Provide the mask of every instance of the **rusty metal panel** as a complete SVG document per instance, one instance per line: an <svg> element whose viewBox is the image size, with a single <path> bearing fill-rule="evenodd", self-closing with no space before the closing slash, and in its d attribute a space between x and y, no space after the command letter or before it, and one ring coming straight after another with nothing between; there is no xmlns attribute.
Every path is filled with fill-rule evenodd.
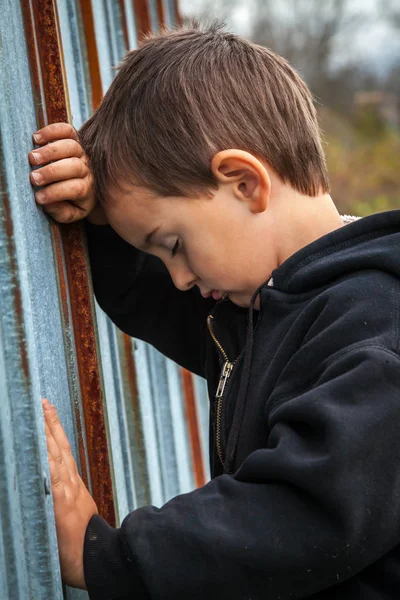
<svg viewBox="0 0 400 600"><path fill-rule="evenodd" d="M115 524L112 483L104 418L102 392L97 343L94 326L94 306L88 271L82 225L78 223L66 226L52 226L54 244L61 249L56 255L55 270L59 277L64 330L69 333L64 343L69 344L73 337L76 362L70 360L69 373L77 383L72 396L82 476L91 490L100 512L111 524ZM70 114L64 82L61 41L58 35L59 25L55 6L51 0L39 0L29 5L22 0L25 31L30 51L28 55L32 74L32 84L41 101L37 108L37 125L40 127L49 122L68 121ZM58 406L56 397L53 402ZM66 281L67 290L63 289Z"/></svg>
<svg viewBox="0 0 400 600"><path fill-rule="evenodd" d="M31 83L31 74L27 56L23 17L19 3L9 2L3 8L0 24L0 129L1 133L0 172L0 461L1 548L0 563L1 596L12 600L21 598L63 598L62 593L51 499L40 396L46 395L57 398L61 417L70 436L75 456L79 459L74 433L75 426L64 336L53 241L49 222L35 205L29 182L28 152L31 148L31 133L36 128L35 95Z"/></svg>
<svg viewBox="0 0 400 600"><path fill-rule="evenodd" d="M100 357L103 375L105 399L105 407L112 474L117 525L136 504L134 476L129 445L129 433L124 405L124 391L122 383L121 368L118 350L118 342L115 329L96 303L95 307L100 345ZM81 103L72 115L72 124L78 129L91 111L90 83L93 76L93 65L88 64L84 71L84 64L79 59L85 51L86 40L79 21L79 6L71 0L58 0L57 5L60 24L60 30L64 59L65 75L69 97L81 97ZM95 3L92 15L98 14L96 23L89 24L90 15L86 15L85 26L97 33L99 29L99 18L104 20L100 29L98 45L102 45L103 51L108 49L110 58L122 52L125 46L120 7L114 3ZM92 48L91 59L95 58L95 67L98 63ZM108 32L106 42L102 36L104 31ZM80 84L85 92L80 95Z"/></svg>
<svg viewBox="0 0 400 600"><path fill-rule="evenodd" d="M178 493L192 489L195 483L199 485L205 482L204 472L193 480L193 445L189 442L193 431L186 409L186 400L179 370L175 365L170 364L153 349L137 341L133 354L131 342L119 332L115 333L119 348L119 355L115 354L111 370L120 372L120 401L124 406L117 419L110 406L118 407L114 395L106 402L110 432L110 440L113 456L125 456L126 468L122 468L113 457L114 476L120 471L125 475L125 482L120 478L117 487L119 491L125 490L125 502L117 500L119 516L123 519L123 507L133 508L150 502L159 505ZM131 2L115 2L112 13L107 2L93 1L94 26L98 51L104 72L112 75L112 66L122 58L124 51L136 43L141 34L140 21L145 14L147 19L151 13L148 5L142 2L140 7L135 2L137 12L134 16ZM112 332L112 326L104 324L105 315L97 308L99 330ZM126 477L133 467L134 491L128 493ZM130 445L130 458L122 448L121 439ZM106 348L108 343L101 333L100 338L100 348ZM155 2L153 8L162 19L165 11L159 11ZM103 91L107 89L106 77L103 77ZM204 469L196 458L197 469ZM129 505L128 496L135 504ZM66 69L68 77L68 60L66 60ZM102 364L106 379L106 367ZM122 430L125 436L119 435ZM135 24L138 29L133 31Z"/></svg>
<svg viewBox="0 0 400 600"><path fill-rule="evenodd" d="M203 383L144 343L132 339L118 331L93 299L82 225L59 226L49 220L35 204L29 182L28 152L31 148L31 132L49 122L69 120L78 128L97 106L115 74L112 68L120 61L127 49L136 47L143 33L177 21L176 2L155 0L22 0L5 3L0 29L0 433L0 597L9 599L63 599L58 560L40 398L45 395L56 405L84 479L98 504L99 511L111 525L118 525L128 512L143 504L161 505L173 496L191 490L207 481L207 394ZM87 593L67 588L64 597L73 600L87 597Z"/></svg>
<svg viewBox="0 0 400 600"><path fill-rule="evenodd" d="M132 0L133 2L134 10L136 18L137 36L139 40L146 34L150 32L152 28L151 17L148 1L146 0Z"/></svg>

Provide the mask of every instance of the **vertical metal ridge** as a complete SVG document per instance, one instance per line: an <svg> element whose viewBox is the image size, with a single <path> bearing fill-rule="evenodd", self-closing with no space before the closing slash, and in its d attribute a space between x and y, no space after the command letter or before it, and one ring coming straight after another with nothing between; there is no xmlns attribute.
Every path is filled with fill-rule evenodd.
<svg viewBox="0 0 400 600"><path fill-rule="evenodd" d="M112 490L112 483L102 402L102 390L93 320L93 310L85 256L82 227L80 223L60 227L69 293L80 387L84 418L86 443L92 493L101 514L111 525L115 523L115 515ZM35 52L30 52L30 61L34 63L36 55L37 65L32 68L40 73L46 104L45 112L48 122L68 121L68 117L61 57L57 27L57 17L52 0L37 0L28 7L25 2L25 10L29 9L36 41ZM85 455L85 451L80 440L79 450L81 461ZM39 126L46 124L44 118ZM75 412L79 410L75 402ZM58 265L59 272L62 265Z"/></svg>
<svg viewBox="0 0 400 600"><path fill-rule="evenodd" d="M54 526L49 519L50 505L46 500L44 484L44 453L37 429L37 406L34 400L40 394L34 366L35 357L31 358L32 340L27 329L29 318L29 295L26 287L22 291L21 280L24 271L23 254L18 256L17 235L13 219L16 207L11 205L10 183L15 177L3 150L9 132L9 124L4 113L6 104L0 108L0 349L0 450L0 494L1 506L0 529L0 579L2 583L1 594L9 600L28 598L44 600L50 596L61 600L61 590L57 556L51 551L56 542ZM12 147L7 149L9 157L14 152ZM40 430L44 432L44 426L42 421ZM5 94L10 91L3 87ZM3 51L4 42L0 39Z"/></svg>
<svg viewBox="0 0 400 600"><path fill-rule="evenodd" d="M120 336L122 340L124 364L124 369L126 384L126 400L131 403L133 420L131 426L134 438L134 444L133 448L135 453L134 460L136 464L135 476L138 480L136 485L139 505L151 504L150 488L149 490L148 479L146 473L146 450L143 432L143 425L140 416L140 410L137 381L136 367L133 354L134 341L129 336L121 332Z"/></svg>
<svg viewBox="0 0 400 600"><path fill-rule="evenodd" d="M183 21L182 16L180 12L179 5L179 0L171 0L173 1L175 16L176 25L181 26L183 25Z"/></svg>
<svg viewBox="0 0 400 600"><path fill-rule="evenodd" d="M163 0L156 0L156 9L159 25L161 28L165 27L165 12Z"/></svg>
<svg viewBox="0 0 400 600"><path fill-rule="evenodd" d="M196 486L200 487L206 483L205 471L203 462L201 442L199 432L199 425L197 415L194 389L192 375L190 372L185 369L181 369L182 379L185 392L187 419L189 425L193 464L195 476Z"/></svg>
<svg viewBox="0 0 400 600"><path fill-rule="evenodd" d="M118 0L120 8L121 20L123 34L124 40L125 50L129 50L129 36L127 20L125 8L125 1L123 0Z"/></svg>
<svg viewBox="0 0 400 600"><path fill-rule="evenodd" d="M132 0L133 2L134 10L136 18L137 36L139 41L146 35L151 32L152 29L150 13L148 4L148 0Z"/></svg>
<svg viewBox="0 0 400 600"><path fill-rule="evenodd" d="M103 92L100 71L99 59L98 54L95 35L94 19L93 15L92 2L89 0L79 0L79 5L81 13L87 53L91 87L92 106L95 110L99 105L103 97Z"/></svg>

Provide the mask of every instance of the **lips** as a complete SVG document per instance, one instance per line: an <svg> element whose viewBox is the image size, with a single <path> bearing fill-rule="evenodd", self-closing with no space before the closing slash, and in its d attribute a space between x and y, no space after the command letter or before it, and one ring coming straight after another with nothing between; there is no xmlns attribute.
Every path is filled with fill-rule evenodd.
<svg viewBox="0 0 400 600"><path fill-rule="evenodd" d="M223 293L222 293L219 291L214 290L211 294L214 300L218 301L219 300L223 297Z"/></svg>
<svg viewBox="0 0 400 600"><path fill-rule="evenodd" d="M223 297L223 293L217 290L213 290L209 292L205 292L201 291L201 293L202 297L206 299L212 297L213 297L214 300L219 300Z"/></svg>

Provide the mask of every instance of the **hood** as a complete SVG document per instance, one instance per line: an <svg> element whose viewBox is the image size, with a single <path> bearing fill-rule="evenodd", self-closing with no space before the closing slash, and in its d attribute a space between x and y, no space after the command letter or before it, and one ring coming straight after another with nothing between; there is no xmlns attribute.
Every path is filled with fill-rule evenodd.
<svg viewBox="0 0 400 600"><path fill-rule="evenodd" d="M362 269L378 269L400 277L400 210L391 210L361 218L325 235L301 249L291 256L272 273L273 287L288 293L304 293L328 284L335 279ZM345 223L349 217L343 217Z"/></svg>

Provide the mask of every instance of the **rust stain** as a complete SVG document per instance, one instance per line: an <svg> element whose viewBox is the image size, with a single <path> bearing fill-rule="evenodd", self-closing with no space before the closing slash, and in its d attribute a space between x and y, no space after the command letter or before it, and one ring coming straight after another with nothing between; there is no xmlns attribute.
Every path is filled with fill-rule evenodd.
<svg viewBox="0 0 400 600"><path fill-rule="evenodd" d="M20 0L22 12L27 50L30 68L30 72L34 102L36 118L37 123L43 124L45 123L44 114L45 108L44 103L44 99L41 92L37 57L32 18L29 0Z"/></svg>
<svg viewBox="0 0 400 600"><path fill-rule="evenodd" d="M147 0L132 0L133 2L135 16L138 41L140 42L146 34L151 33L151 22L149 9Z"/></svg>
<svg viewBox="0 0 400 600"><path fill-rule="evenodd" d="M141 487L143 494L143 500L146 504L150 504L151 502L146 472L146 451L141 420L141 412L139 404L139 397L137 385L137 376L134 358L132 351L132 346L133 340L128 335L121 332L117 335L121 335L123 343L124 373L124 379L127 383L129 395L132 403L134 418L133 427L135 438L135 447L137 451L136 459L139 466L139 475Z"/></svg>
<svg viewBox="0 0 400 600"><path fill-rule="evenodd" d="M129 37L127 21L125 8L125 4L124 0L118 0L120 8L121 20L123 32L124 41L124 45L125 51L129 49Z"/></svg>
<svg viewBox="0 0 400 600"><path fill-rule="evenodd" d="M112 482L103 409L101 382L94 329L91 294L85 257L82 225L78 224L59 227L59 234L54 235L63 315L69 315L67 305L67 285L70 298L73 328L81 394L92 492L100 513L111 525L115 525L115 513L113 499ZM68 120L68 114L60 50L61 42L58 37L57 18L52 0L21 0L28 44L33 86L37 96L39 82L41 77L46 106L39 115L38 124L41 128L48 123ZM79 429L80 417L76 411L75 415L78 428L78 443L82 469L85 470L85 454L82 433ZM67 278L66 283L62 261L64 256ZM53 233L58 228L54 224ZM75 401L75 411L79 410ZM65 323L69 324L69 316Z"/></svg>
<svg viewBox="0 0 400 600"><path fill-rule="evenodd" d="M84 415L86 439L93 496L98 506L100 514L105 518L110 525L115 525L115 515L113 502L112 483L103 407L103 401L96 340L93 325L93 317L91 299L91 293L86 266L82 236L83 232L80 224L61 226L70 296L71 308L74 330L77 360Z"/></svg>
<svg viewBox="0 0 400 600"><path fill-rule="evenodd" d="M101 81L99 61L97 49L93 14L91 1L86 0L79 0L80 9L82 17L83 27L85 36L90 78L91 83L92 101L93 109L96 109L99 105L103 97L102 83Z"/></svg>
<svg viewBox="0 0 400 600"><path fill-rule="evenodd" d="M63 75L62 72L55 14L52 0L34 0L31 5L31 18L33 22L36 36L36 53L38 57L38 69L42 79L44 94L46 98L47 122L66 122L68 118L67 109L65 99Z"/></svg>
<svg viewBox="0 0 400 600"><path fill-rule="evenodd" d="M7 252L10 262L10 273L12 282L12 286L11 290L13 295L15 309L14 313L16 318L17 324L19 354L21 361L22 370L26 386L29 380L29 365L27 349L24 333L23 318L22 297L17 276L18 268L15 253L13 225L11 215L10 203L5 178L2 171L3 160L1 160L0 169L0 196L3 206L5 231L7 239ZM0 137L0 157L3 158L3 149Z"/></svg>
<svg viewBox="0 0 400 600"><path fill-rule="evenodd" d="M160 27L161 28L165 27L165 16L164 5L163 0L156 0L156 7L158 20Z"/></svg>
<svg viewBox="0 0 400 600"><path fill-rule="evenodd" d="M24 24L25 35L30 63L30 71L34 100L36 120L40 128L45 125L45 121L46 103L41 91L38 65L39 63L35 41L32 18L29 0L21 0L22 13ZM55 222L51 220L50 224L53 246L57 267L58 285L62 316L63 327L67 330L72 330L70 319L67 291L67 285L65 277L61 235L59 228ZM88 470L87 468L80 414L77 414L76 407L78 404L78 398L74 397L74 405L78 447L81 475L86 486L90 486Z"/></svg>
<svg viewBox="0 0 400 600"><path fill-rule="evenodd" d="M182 26L183 24L183 20L180 12L179 5L179 0L174 0L174 8L176 23L178 26Z"/></svg>
<svg viewBox="0 0 400 600"><path fill-rule="evenodd" d="M186 415L189 427L193 466L194 470L196 486L199 487L203 486L206 482L205 472L204 468L199 431L199 425L197 415L192 374L185 369L181 368L182 379L185 395Z"/></svg>
<svg viewBox="0 0 400 600"><path fill-rule="evenodd" d="M58 285L62 311L62 318L63 326L66 330L71 331L73 326L70 321L70 316L68 302L68 287L65 273L61 234L59 226L53 221L51 225L52 232L53 248L56 260L57 267ZM79 407L79 399L75 395L73 405L77 436L77 444L79 455L81 476L86 486L90 489L91 483L89 476L85 452L84 439L84 433L82 429L82 422ZM72 385L69 388L74 389Z"/></svg>

